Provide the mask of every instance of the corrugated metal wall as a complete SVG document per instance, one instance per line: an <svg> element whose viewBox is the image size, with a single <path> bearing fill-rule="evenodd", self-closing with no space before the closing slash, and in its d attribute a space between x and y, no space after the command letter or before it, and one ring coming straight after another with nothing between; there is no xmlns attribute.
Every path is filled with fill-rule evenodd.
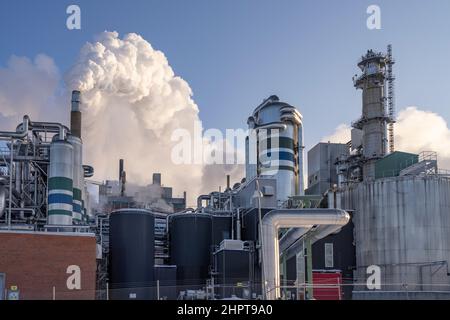
<svg viewBox="0 0 450 320"><path fill-rule="evenodd" d="M339 194L340 208L355 210L354 218L356 247L356 259L357 267L355 278L358 283L365 283L367 278L366 270L367 266L376 265L381 267L382 290L405 290L404 282L408 284L408 290L427 291L437 291L450 290L450 279L447 275L450 256L450 179L441 177L432 176L416 177L401 177L380 179L373 182L364 182L348 188ZM354 290L367 290L366 286L359 286Z"/></svg>

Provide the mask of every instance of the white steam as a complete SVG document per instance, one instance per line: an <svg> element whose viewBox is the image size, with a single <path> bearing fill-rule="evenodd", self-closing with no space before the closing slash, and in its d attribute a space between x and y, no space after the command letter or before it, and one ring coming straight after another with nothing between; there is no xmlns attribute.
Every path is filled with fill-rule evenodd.
<svg viewBox="0 0 450 320"><path fill-rule="evenodd" d="M88 43L81 49L78 59L65 77L66 89L61 89L61 79L58 69L52 59L45 55L37 55L33 62L27 58L13 56L5 68L0 68L0 120L1 130L14 130L24 114L29 114L34 120L58 121L68 124L70 103L70 91L79 88L82 92L84 163L93 165L95 170L94 180L118 179L118 159L124 158L128 182L145 186L151 183L152 172L161 172L163 185L174 187L174 196L182 196L183 191L187 191L188 205L194 205L196 197L201 193L217 190L219 185L224 186L226 173L231 174L234 182L240 180L243 175L242 166L235 166L195 164L174 164L171 158L171 151L175 143L170 140L174 129L183 129L193 134L194 123L200 121L198 108L192 98L192 91L187 82L175 75L164 54L160 51L156 50L145 40L137 34L127 34L121 39L117 32L104 32L97 37L94 42ZM203 140L202 144L212 144Z"/></svg>
<svg viewBox="0 0 450 320"><path fill-rule="evenodd" d="M60 77L58 69L51 58L42 54L38 54L33 61L25 57L12 56L5 67L0 69L0 120L1 130L15 130L15 126L21 121L23 115L28 114L32 120L41 120L50 118L67 121L69 117L67 109L60 105L61 98L58 94L57 90L60 81Z"/></svg>
<svg viewBox="0 0 450 320"><path fill-rule="evenodd" d="M331 135L323 137L320 142L341 143L346 143L350 141L351 139L351 129L349 125L345 124L340 124Z"/></svg>
<svg viewBox="0 0 450 320"><path fill-rule="evenodd" d="M442 168L450 168L450 130L445 119L433 112L421 110L417 107L411 106L399 112L395 126L395 150L415 153L419 153L423 151L436 151L438 154L438 165ZM350 140L350 132L351 128L346 124L342 124L338 126L333 134L322 139L323 142L346 143Z"/></svg>
<svg viewBox="0 0 450 320"><path fill-rule="evenodd" d="M171 152L176 142L170 141L174 130L184 129L193 134L194 124L199 121L198 108L192 98L192 92L187 82L175 75L164 54L160 51L153 49L149 43L137 34L127 34L121 40L116 32L104 32L92 43L87 43L81 50L78 60L66 77L68 88L81 90L83 97L83 139L85 143L85 162L95 166L95 179L115 178L117 174L117 164L119 157L124 159L128 180L146 186L150 181L153 172L161 172L164 184L175 188L175 195L181 195L184 190L188 191L188 204L192 204L195 197L200 193L223 184L225 180L223 166L221 170L222 181L206 176L208 171L203 164L174 164L171 158Z"/></svg>

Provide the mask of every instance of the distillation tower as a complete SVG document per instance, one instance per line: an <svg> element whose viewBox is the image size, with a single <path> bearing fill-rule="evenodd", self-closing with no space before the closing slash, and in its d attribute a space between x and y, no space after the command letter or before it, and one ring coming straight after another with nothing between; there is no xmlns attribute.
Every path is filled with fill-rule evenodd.
<svg viewBox="0 0 450 320"><path fill-rule="evenodd" d="M362 74L353 78L355 88L362 90L362 117L352 124L353 127L362 131L362 150L363 176L364 180L373 179L375 175L375 162L385 156L388 152L393 150L393 89L391 85L393 83L392 68L393 60L389 50L389 54L385 54L368 50L366 54L359 60L358 66L361 70ZM386 83L390 85L386 91ZM388 127L390 140L388 138ZM388 151L388 144L390 147Z"/></svg>

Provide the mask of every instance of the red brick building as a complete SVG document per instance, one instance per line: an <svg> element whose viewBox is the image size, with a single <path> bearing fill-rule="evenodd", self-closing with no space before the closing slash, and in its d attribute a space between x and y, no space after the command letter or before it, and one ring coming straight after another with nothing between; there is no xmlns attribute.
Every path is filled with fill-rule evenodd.
<svg viewBox="0 0 450 320"><path fill-rule="evenodd" d="M84 233L63 233L12 231L0 230L0 274L4 274L5 282L5 289L15 285L20 292L20 299L53 299L53 291L56 299L95 299L96 273L96 243L94 234ZM79 271L80 287L69 289L67 285L68 279L73 273L68 266L79 266Z"/></svg>

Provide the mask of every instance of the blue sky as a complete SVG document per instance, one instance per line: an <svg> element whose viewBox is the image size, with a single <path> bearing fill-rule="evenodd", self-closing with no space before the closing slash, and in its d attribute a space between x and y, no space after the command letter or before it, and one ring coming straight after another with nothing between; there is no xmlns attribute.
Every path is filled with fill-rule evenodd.
<svg viewBox="0 0 450 320"><path fill-rule="evenodd" d="M36 54L45 53L54 59L61 72L67 71L75 59L81 46L103 30L118 31L121 35L131 32L139 33L155 48L164 52L175 72L190 84L205 128L231 128L244 127L248 115L261 100L272 94L277 94L281 99L298 107L304 117L305 142L308 148L330 133L338 124L351 122L360 115L360 93L353 88L351 78L357 72L356 61L369 48L384 50L388 43L392 43L396 60L396 102L398 110L410 105L417 105L422 109L437 112L448 121L450 117L450 90L449 86L450 64L450 0L418 1L367 1L363 0L323 1L202 0L114 1L109 0L71 1L23 1L1 0L0 5L0 67L4 67L11 55L26 56L33 58ZM66 8L70 3L81 6L82 30L66 30ZM368 30L366 26L366 9L372 3L381 7L382 30Z"/></svg>

